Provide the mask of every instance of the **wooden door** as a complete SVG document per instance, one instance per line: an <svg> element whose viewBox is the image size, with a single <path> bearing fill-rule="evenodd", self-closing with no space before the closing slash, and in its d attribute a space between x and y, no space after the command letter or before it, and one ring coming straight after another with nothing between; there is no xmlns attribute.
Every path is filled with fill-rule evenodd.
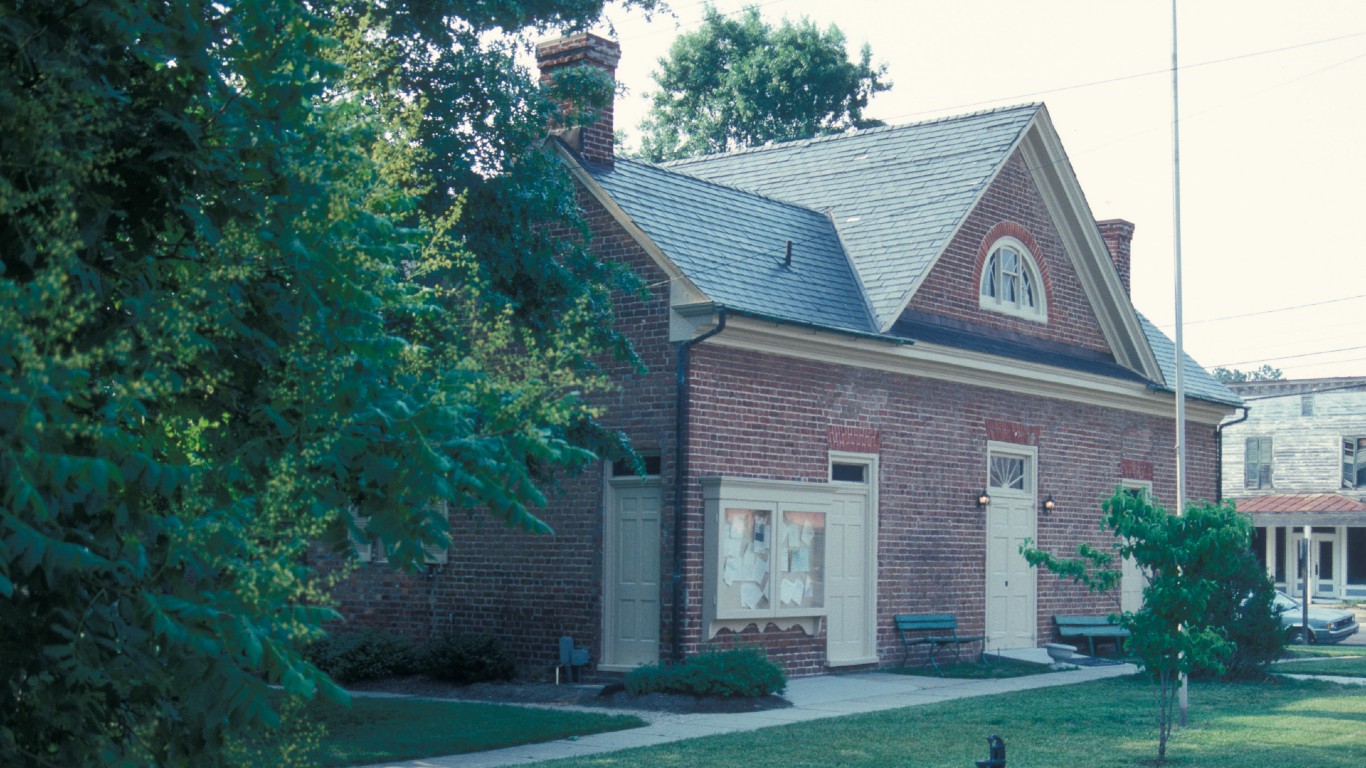
<svg viewBox="0 0 1366 768"><path fill-rule="evenodd" d="M660 611L660 514L661 488L658 482L614 481L610 490L611 503L607 523L605 547L607 555L605 574L604 649L603 667L634 667L658 662Z"/></svg>

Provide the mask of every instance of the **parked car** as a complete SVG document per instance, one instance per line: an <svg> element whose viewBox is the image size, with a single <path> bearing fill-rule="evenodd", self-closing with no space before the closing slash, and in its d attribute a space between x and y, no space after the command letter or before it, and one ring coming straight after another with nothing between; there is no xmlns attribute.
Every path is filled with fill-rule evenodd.
<svg viewBox="0 0 1366 768"><path fill-rule="evenodd" d="M1311 606L1308 611L1309 632L1306 638L1303 625L1303 610L1299 602L1279 590L1274 597L1273 608L1280 616L1282 624L1286 627L1292 644L1317 643L1337 643L1357 633L1359 628L1355 615L1349 611Z"/></svg>

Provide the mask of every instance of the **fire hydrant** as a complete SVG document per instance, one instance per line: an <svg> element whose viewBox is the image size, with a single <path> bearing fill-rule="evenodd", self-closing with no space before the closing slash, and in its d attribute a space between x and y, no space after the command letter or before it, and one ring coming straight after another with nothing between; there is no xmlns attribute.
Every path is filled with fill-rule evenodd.
<svg viewBox="0 0 1366 768"><path fill-rule="evenodd" d="M998 735L992 735L987 738L989 749L989 755L988 759L975 761L977 768L1006 768L1006 764L1005 747L1003 739Z"/></svg>

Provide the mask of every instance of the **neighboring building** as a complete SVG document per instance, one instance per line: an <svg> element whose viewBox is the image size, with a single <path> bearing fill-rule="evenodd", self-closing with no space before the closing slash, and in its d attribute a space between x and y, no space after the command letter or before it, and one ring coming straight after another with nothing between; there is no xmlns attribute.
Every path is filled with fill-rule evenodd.
<svg viewBox="0 0 1366 768"><path fill-rule="evenodd" d="M1294 595L1303 594L1299 540L1305 538L1305 525L1309 528L1308 566L1313 597L1366 599L1366 377L1245 382L1228 385L1247 401L1247 420L1232 420L1222 429L1223 495L1251 516L1257 531L1256 552L1279 587Z"/></svg>
<svg viewBox="0 0 1366 768"><path fill-rule="evenodd" d="M365 568L341 592L350 622L417 634L459 631L497 634L528 664L552 664L562 634L589 648L598 671L620 671L737 642L762 646L793 675L895 662L901 654L891 619L899 613L955 613L963 633L987 635L989 649L1034 646L1052 639L1054 613L1107 613L1115 604L1027 567L1018 549L1027 538L1060 553L1100 537L1100 505L1120 484L1174 497L1174 347L1133 308L1128 292L1131 223L1094 220L1045 108L1029 105L904 126L881 128L658 166L613 156L611 109L597 123L550 140L578 184L597 254L629 264L650 288L649 298L621 297L617 315L650 372L615 368L619 390L604 400L606 425L624 431L647 460L644 478L617 466L563 481L544 516L557 535L539 538L459 518L449 562L421 577ZM1241 401L1187 358L1189 495L1213 500L1218 493L1214 429ZM576 62L614 69L618 47L590 34L541 45L543 72Z"/></svg>

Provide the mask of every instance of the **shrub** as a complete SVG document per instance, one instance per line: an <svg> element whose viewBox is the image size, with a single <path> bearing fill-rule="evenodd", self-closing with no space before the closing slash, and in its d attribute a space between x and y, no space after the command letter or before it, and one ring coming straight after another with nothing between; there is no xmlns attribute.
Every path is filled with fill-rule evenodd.
<svg viewBox="0 0 1366 768"><path fill-rule="evenodd" d="M512 658L494 638L483 636L451 635L431 642L426 649L422 665L423 671L435 678L461 685L494 680L511 680L517 669Z"/></svg>
<svg viewBox="0 0 1366 768"><path fill-rule="evenodd" d="M683 664L666 667L651 665L638 668L627 675L625 686L629 693L636 694L658 692L731 697L759 697L782 692L786 687L786 677L782 669L756 648L738 648L724 651L708 651L688 659Z"/></svg>
<svg viewBox="0 0 1366 768"><path fill-rule="evenodd" d="M412 641L406 638L375 631L365 631L355 633L331 635L310 645L305 652L305 657L339 683L350 683L397 675L413 674L418 671L418 654Z"/></svg>
<svg viewBox="0 0 1366 768"><path fill-rule="evenodd" d="M1218 582L1220 586L1211 599L1207 614L1209 625L1223 629L1224 636L1235 645L1223 662L1225 668L1222 676L1229 679L1258 679L1266 677L1268 666L1282 655L1288 637L1273 607L1274 586L1250 550L1244 550L1238 558L1235 572ZM1194 675L1214 675L1216 670L1197 666Z"/></svg>

